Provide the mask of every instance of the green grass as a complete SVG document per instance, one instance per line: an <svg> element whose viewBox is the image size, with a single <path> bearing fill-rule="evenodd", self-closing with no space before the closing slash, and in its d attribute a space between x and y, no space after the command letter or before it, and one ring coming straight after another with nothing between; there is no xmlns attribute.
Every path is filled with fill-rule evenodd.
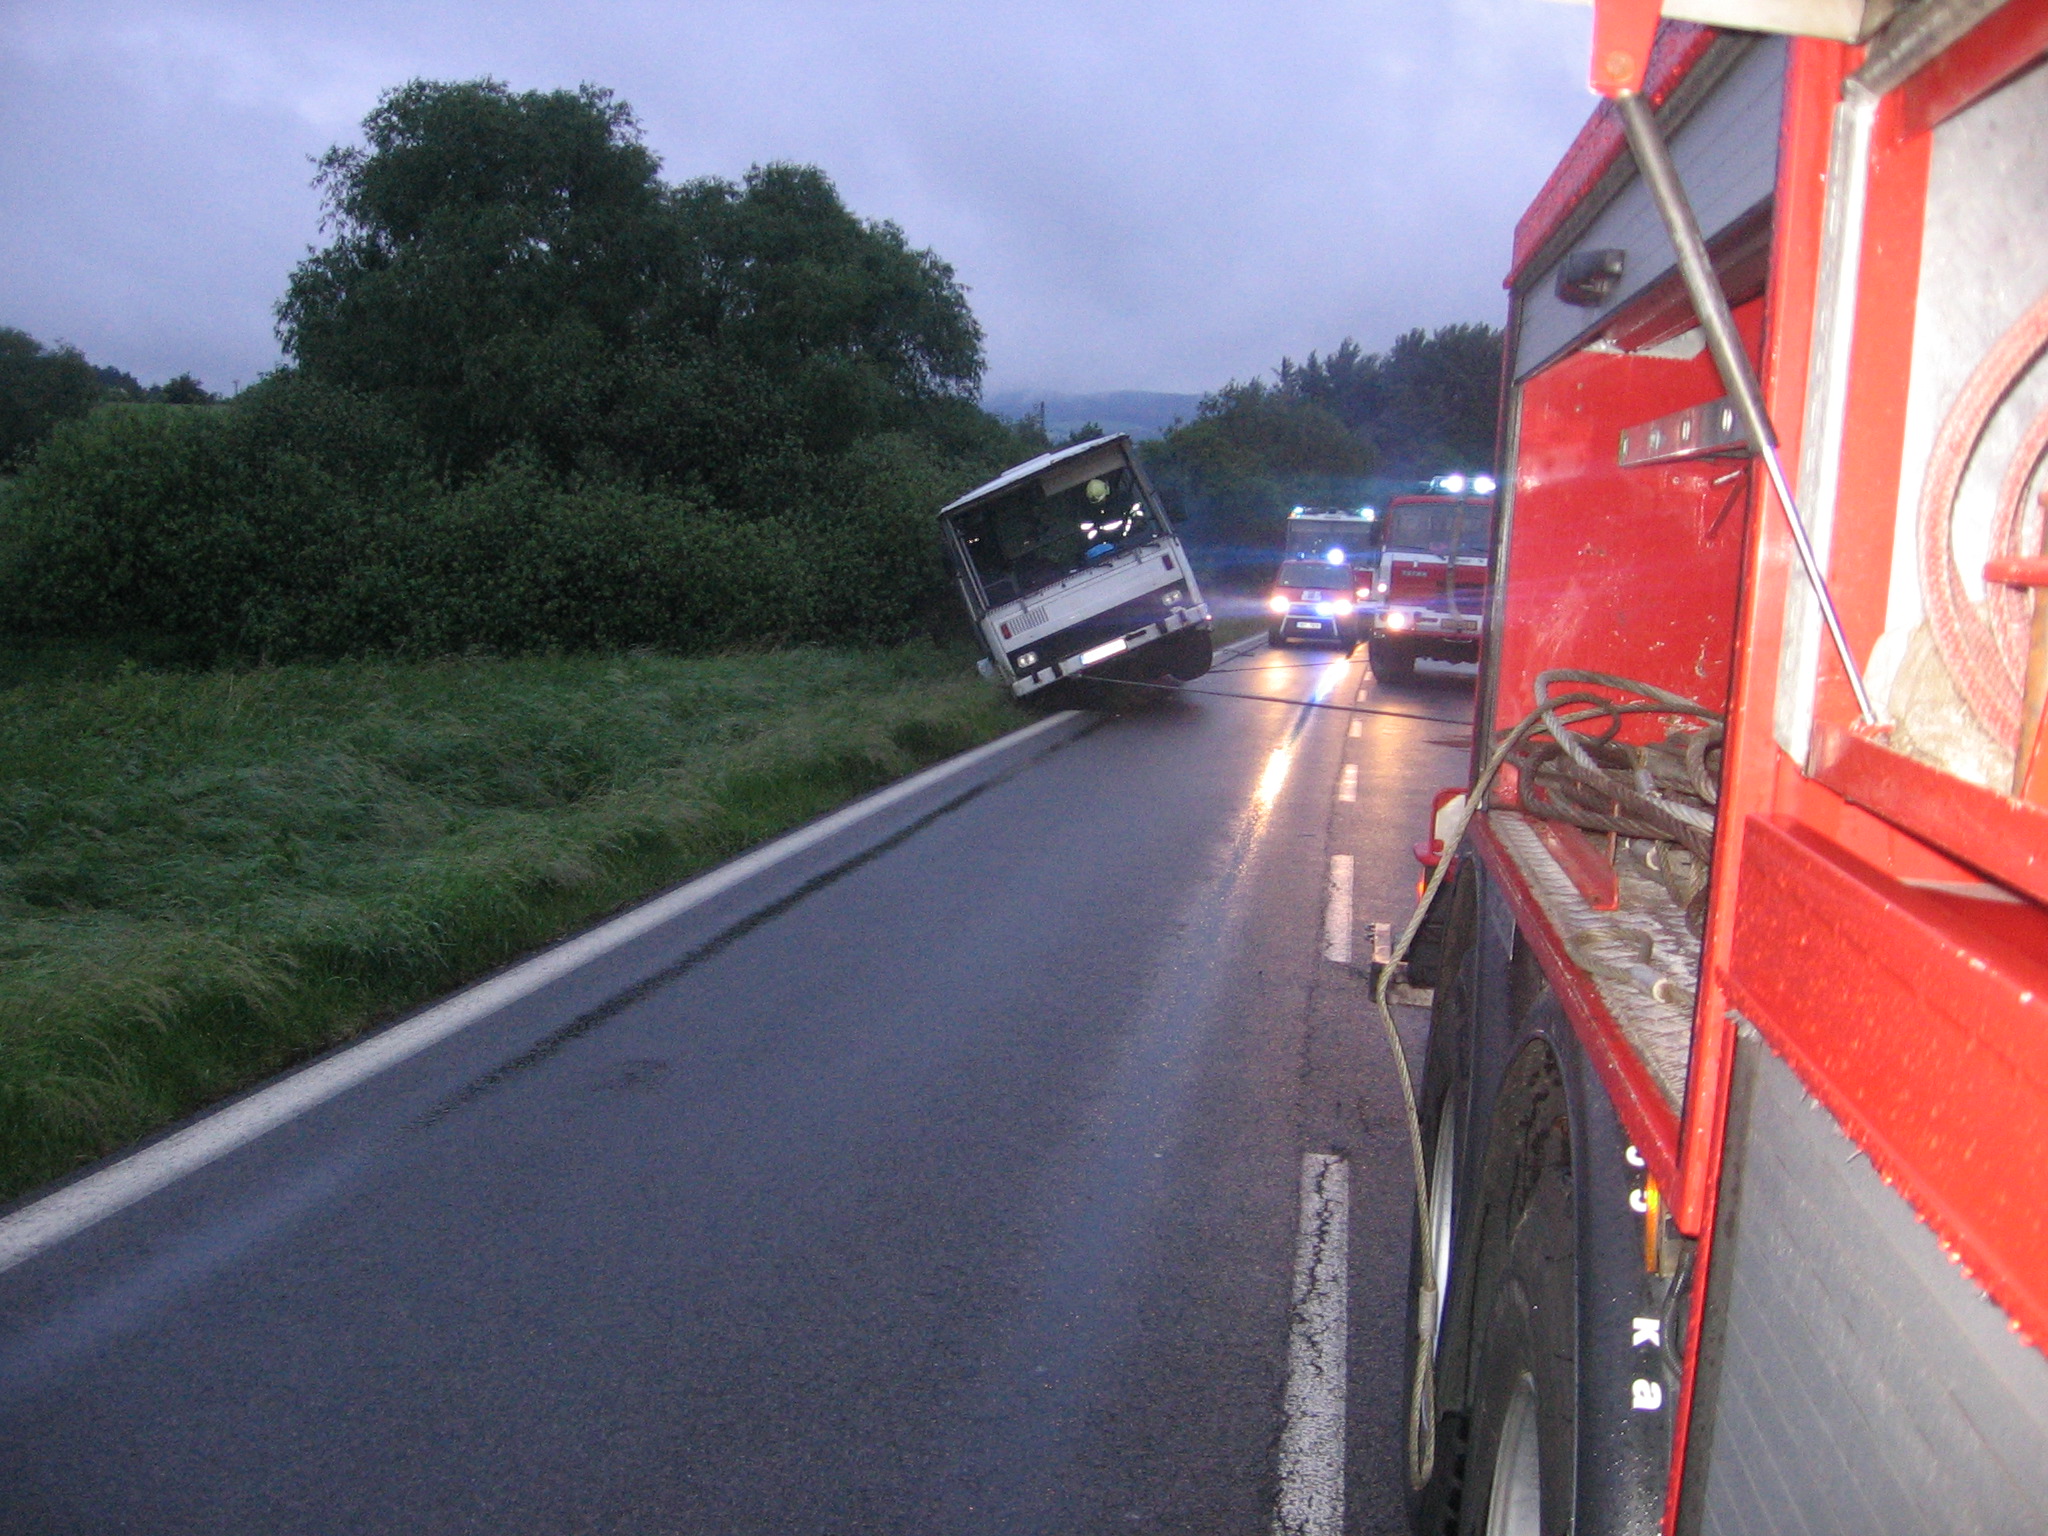
<svg viewBox="0 0 2048 1536"><path fill-rule="evenodd" d="M1270 616L1262 611L1254 614L1236 614L1216 618L1212 623L1212 641L1217 649L1267 630L1272 621Z"/></svg>
<svg viewBox="0 0 2048 1536"><path fill-rule="evenodd" d="M139 671L88 651L0 656L0 1199L18 1193L860 793L1021 724L1028 716L977 678L965 656L923 645L867 652L804 651L699 660L645 655L356 664L200 673Z"/></svg>

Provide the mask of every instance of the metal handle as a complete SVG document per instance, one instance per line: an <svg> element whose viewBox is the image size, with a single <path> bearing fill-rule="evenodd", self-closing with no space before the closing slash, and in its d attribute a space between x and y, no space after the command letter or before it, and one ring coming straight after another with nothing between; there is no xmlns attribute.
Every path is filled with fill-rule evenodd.
<svg viewBox="0 0 2048 1536"><path fill-rule="evenodd" d="M1878 716L1844 632L1826 580L1777 453L1777 437L1765 409L1761 391L1711 263L1694 214L1668 152L1651 104L1642 95L1627 95L1616 101L1632 153L1665 225L1708 346L1744 424L1751 447L1764 464L1823 619L1865 724L1878 725Z"/></svg>

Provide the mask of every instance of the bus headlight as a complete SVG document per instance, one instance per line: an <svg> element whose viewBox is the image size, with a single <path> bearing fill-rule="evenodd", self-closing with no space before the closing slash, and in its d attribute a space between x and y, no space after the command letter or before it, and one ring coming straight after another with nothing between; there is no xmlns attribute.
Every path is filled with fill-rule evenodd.
<svg viewBox="0 0 2048 1536"><path fill-rule="evenodd" d="M1270 598L1268 606L1273 613L1281 615L1287 614L1291 606L1290 599L1283 594L1276 593Z"/></svg>
<svg viewBox="0 0 2048 1536"><path fill-rule="evenodd" d="M1026 651L1018 654L1014 661L1014 666L1020 671L1028 670L1036 666L1038 658L1035 651Z"/></svg>

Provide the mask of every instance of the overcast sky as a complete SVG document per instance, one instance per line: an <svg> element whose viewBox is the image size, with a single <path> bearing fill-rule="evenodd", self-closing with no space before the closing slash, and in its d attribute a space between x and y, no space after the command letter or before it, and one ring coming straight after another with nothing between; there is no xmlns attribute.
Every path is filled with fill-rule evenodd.
<svg viewBox="0 0 2048 1536"><path fill-rule="evenodd" d="M989 389L1202 391L1352 335L1376 350L1409 326L1504 318L1501 282L1513 224L1592 107L1582 81L1590 11L1531 0L1183 0L1145 5L1112 0L620 3L249 0L0 0L0 320L155 382L188 369L221 390L279 362L270 313L290 266L321 236L308 156L352 138L381 91L410 78L500 77L519 89L601 83L632 104L671 181L785 159L821 165L860 215L891 219L954 265L988 334Z"/></svg>

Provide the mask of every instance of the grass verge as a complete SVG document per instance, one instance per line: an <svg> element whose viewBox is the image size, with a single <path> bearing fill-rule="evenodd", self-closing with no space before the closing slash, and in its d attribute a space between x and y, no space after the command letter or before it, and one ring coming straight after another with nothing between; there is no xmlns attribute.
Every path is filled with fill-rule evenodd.
<svg viewBox="0 0 2048 1536"><path fill-rule="evenodd" d="M1030 717L978 679L964 656L917 645L878 651L809 651L695 660L646 655L350 664L204 673L138 672L86 654L0 657L0 1054L0 1200L11 1197L852 797L1022 724Z"/></svg>

